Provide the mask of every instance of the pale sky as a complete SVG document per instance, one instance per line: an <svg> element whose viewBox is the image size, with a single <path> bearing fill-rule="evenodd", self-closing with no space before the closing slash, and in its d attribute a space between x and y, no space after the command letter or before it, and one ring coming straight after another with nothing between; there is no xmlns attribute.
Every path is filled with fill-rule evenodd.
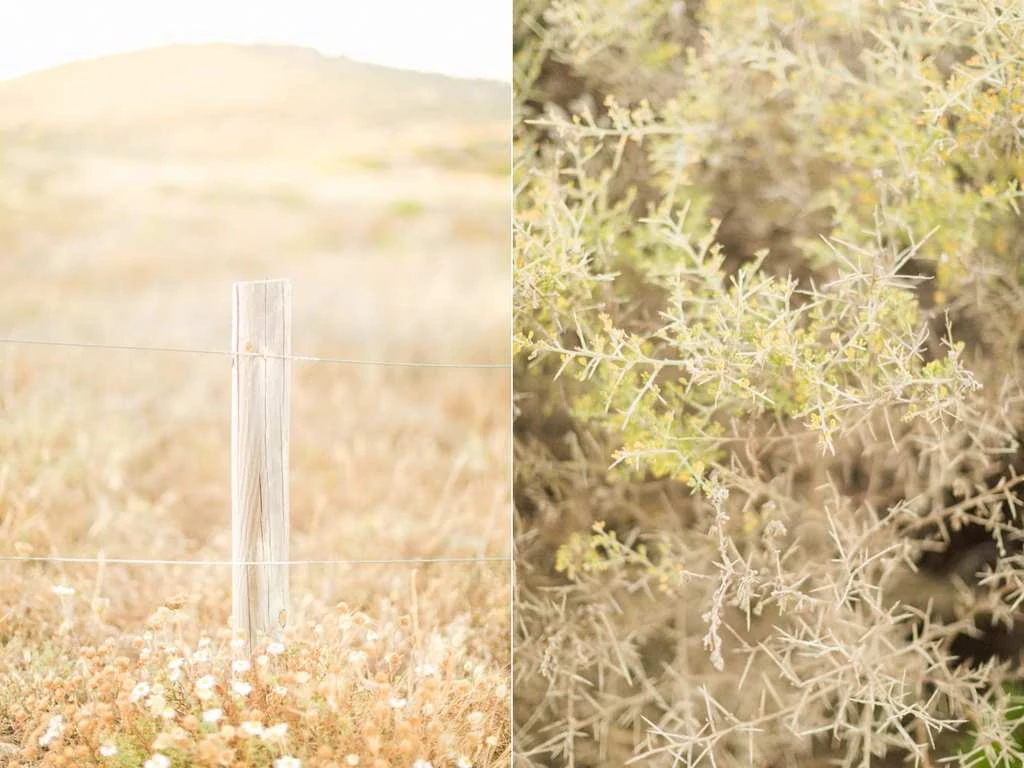
<svg viewBox="0 0 1024 768"><path fill-rule="evenodd" d="M511 0L0 0L0 80L75 60L175 43L208 42L292 44L315 48L328 55L340 55L394 67L510 81L511 75Z"/></svg>

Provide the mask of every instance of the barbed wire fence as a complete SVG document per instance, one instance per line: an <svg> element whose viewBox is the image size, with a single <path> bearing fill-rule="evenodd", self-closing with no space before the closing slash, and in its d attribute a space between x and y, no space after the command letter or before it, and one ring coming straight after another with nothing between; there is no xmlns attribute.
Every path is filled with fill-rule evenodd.
<svg viewBox="0 0 1024 768"><path fill-rule="evenodd" d="M233 627L247 637L251 648L258 634L275 634L285 627L288 613L288 569L298 566L352 566L511 563L511 554L499 555L390 558L289 559L288 459L290 363L430 369L510 370L510 363L458 361L406 361L297 355L291 352L291 285L286 279L236 283L233 288L232 350L170 346L156 346L0 337L0 346L36 346L92 350L113 350L224 357L232 359L232 436L231 441L232 559L180 559L55 555L0 555L0 562L160 566L177 565L210 567L229 566L233 569L232 607Z"/></svg>

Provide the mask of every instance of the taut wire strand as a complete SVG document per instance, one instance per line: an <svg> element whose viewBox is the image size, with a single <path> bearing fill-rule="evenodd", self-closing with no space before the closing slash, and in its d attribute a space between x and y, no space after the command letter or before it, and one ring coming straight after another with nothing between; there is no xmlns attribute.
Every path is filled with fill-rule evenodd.
<svg viewBox="0 0 1024 768"><path fill-rule="evenodd" d="M174 353L229 357L236 356L343 365L422 368L473 369L510 369L509 363L468 362L428 362L375 360L336 358L301 355L284 355L256 352L234 352L223 350L162 346L138 346L119 344L56 341L35 339L22 339L0 338L0 344L43 346L90 349Z"/></svg>
<svg viewBox="0 0 1024 768"><path fill-rule="evenodd" d="M88 564L92 563L136 565L247 566L267 566L334 565L449 564L495 562L508 562L512 557L505 556L419 558L318 560L256 561L210 560L182 559L147 559L63 556L0 555L0 562L47 562L77 564Z"/></svg>

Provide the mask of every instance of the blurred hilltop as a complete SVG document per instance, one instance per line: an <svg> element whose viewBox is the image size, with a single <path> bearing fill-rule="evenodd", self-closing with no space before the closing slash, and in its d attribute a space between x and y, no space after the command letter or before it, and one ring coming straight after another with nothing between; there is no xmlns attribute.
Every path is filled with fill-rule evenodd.
<svg viewBox="0 0 1024 768"><path fill-rule="evenodd" d="M489 161L497 164L506 156L510 92L506 84L388 68L320 54L308 48L262 45L200 44L176 45L76 62L0 82L0 135L38 141L52 148L72 146L129 155L172 155L200 159L272 159L329 162L374 150L420 151L426 161L428 147L451 145L452 129L476 152L494 152ZM313 146L319 157L310 157Z"/></svg>

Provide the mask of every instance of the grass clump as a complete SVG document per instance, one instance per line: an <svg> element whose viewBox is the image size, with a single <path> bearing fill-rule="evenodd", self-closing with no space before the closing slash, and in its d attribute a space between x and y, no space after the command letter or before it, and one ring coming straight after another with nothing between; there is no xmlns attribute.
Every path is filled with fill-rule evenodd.
<svg viewBox="0 0 1024 768"><path fill-rule="evenodd" d="M1022 332L1020 100L1015 76L1023 59L1024 9L974 0L826 3L792 0L753 4L523 0L517 7L515 295L520 626L516 651L520 757L527 765L815 765L976 764L1019 765L1017 711L1000 691L1018 681L1022 533L1019 521Z"/></svg>

